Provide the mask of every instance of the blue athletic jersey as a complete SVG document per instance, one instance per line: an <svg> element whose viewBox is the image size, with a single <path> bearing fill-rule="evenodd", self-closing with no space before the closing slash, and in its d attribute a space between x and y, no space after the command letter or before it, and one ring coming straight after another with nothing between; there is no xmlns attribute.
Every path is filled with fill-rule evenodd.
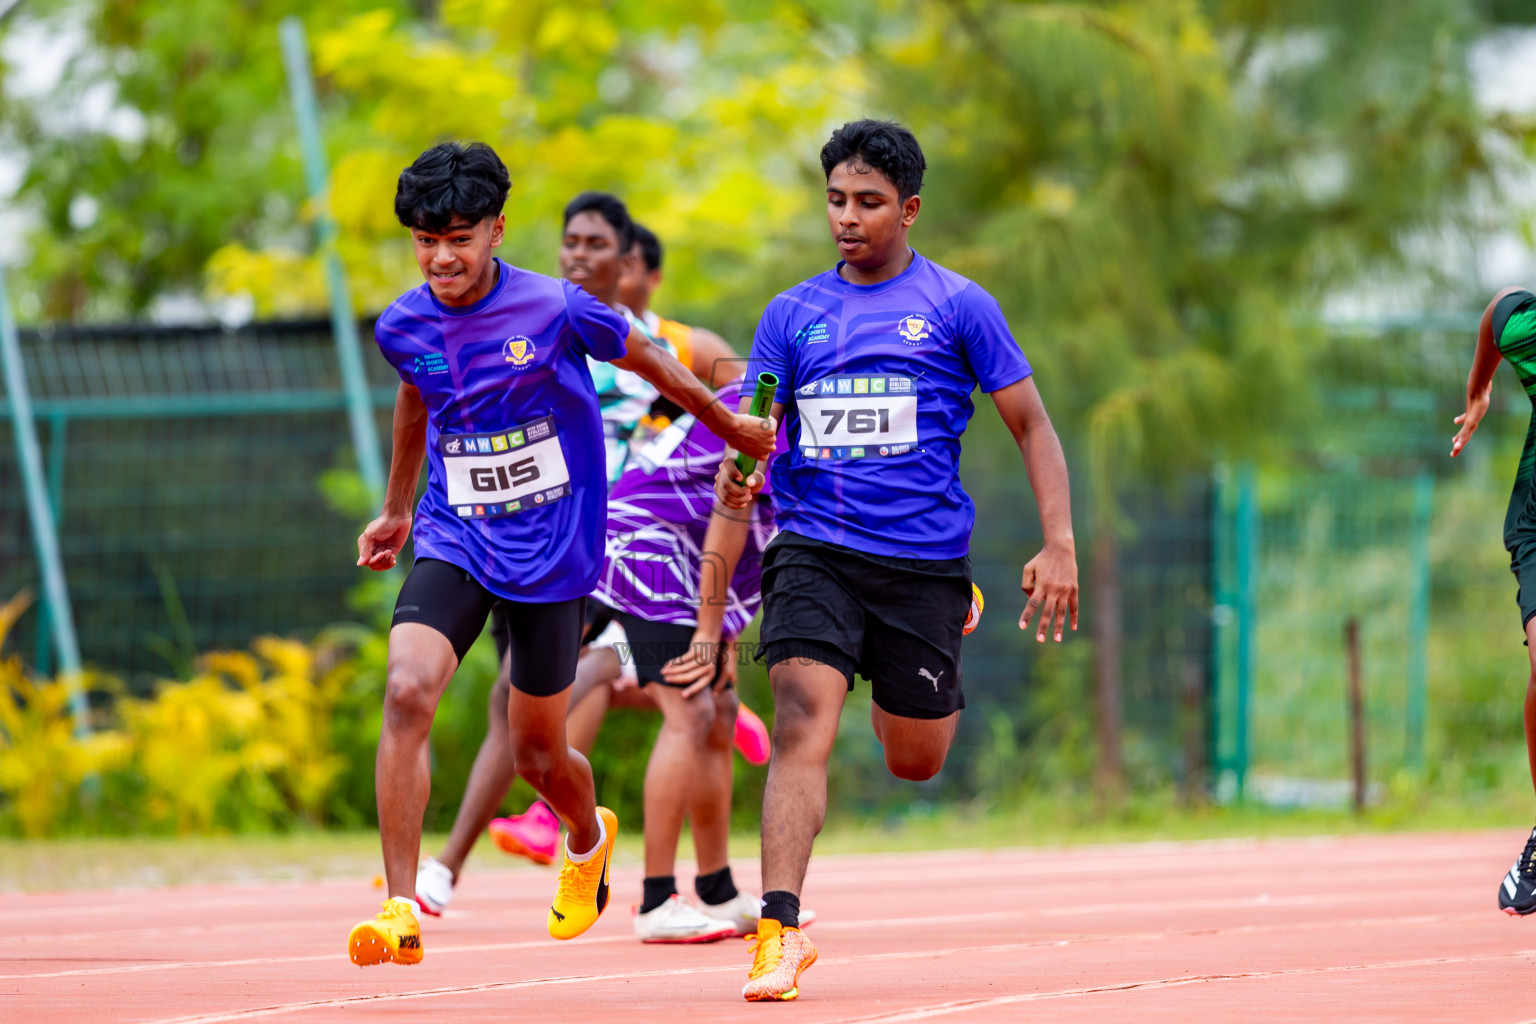
<svg viewBox="0 0 1536 1024"><path fill-rule="evenodd" d="M967 554L975 507L959 481L960 438L972 414L971 392L978 386L990 393L1023 379L1032 372L994 298L976 284L913 253L912 265L894 279L872 286L851 285L833 268L779 295L766 308L753 341L747 380L766 370L780 378L776 400L784 403L790 450L772 463L773 504L780 528L823 541L891 557L950 558Z"/></svg>
<svg viewBox="0 0 1536 1024"><path fill-rule="evenodd" d="M491 593L516 601L554 602L585 596L594 588L602 563L606 502L603 429L587 356L604 361L622 358L629 327L624 317L570 283L498 262L498 280L490 294L470 307L442 306L425 283L400 297L379 317L375 329L377 344L403 381L418 388L429 413L427 432L428 485L416 511L413 533L416 556L445 560L467 570Z"/></svg>

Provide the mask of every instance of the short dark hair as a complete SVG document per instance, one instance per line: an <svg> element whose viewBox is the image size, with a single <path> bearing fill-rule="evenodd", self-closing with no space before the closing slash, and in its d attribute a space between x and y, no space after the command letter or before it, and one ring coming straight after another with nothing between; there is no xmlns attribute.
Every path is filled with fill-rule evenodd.
<svg viewBox="0 0 1536 1024"><path fill-rule="evenodd" d="M846 161L855 160L881 172L897 187L899 198L903 200L920 193L926 161L919 144L911 132L896 122L866 119L846 123L833 132L819 156L825 175L829 178L832 170Z"/></svg>
<svg viewBox="0 0 1536 1024"><path fill-rule="evenodd" d="M657 236L642 224L634 221L633 228L635 243L640 249L646 268L647 272L653 272L661 269L663 261L663 248Z"/></svg>
<svg viewBox="0 0 1536 1024"><path fill-rule="evenodd" d="M398 219L405 227L436 232L445 231L456 217L462 217L473 224L498 214L502 211L510 186L510 177L506 166L491 147L481 142L468 143L444 142L425 151L399 175L394 209Z"/></svg>
<svg viewBox="0 0 1536 1024"><path fill-rule="evenodd" d="M567 226L574 217L585 212L595 212L614 229L621 255L627 253L635 242L634 224L624 202L610 193L587 191L578 195L568 203L564 210L563 226Z"/></svg>

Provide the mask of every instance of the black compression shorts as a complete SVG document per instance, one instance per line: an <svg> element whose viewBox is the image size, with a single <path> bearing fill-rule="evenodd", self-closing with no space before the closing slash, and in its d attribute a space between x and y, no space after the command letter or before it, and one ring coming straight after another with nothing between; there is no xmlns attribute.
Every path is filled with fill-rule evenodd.
<svg viewBox="0 0 1536 1024"><path fill-rule="evenodd" d="M963 708L961 638L971 599L970 558L916 559L879 556L781 531L764 553L762 644L759 656L771 668L784 660L803 658L831 666L844 673L851 691L855 672L871 682L873 702L892 716L920 719L941 719Z"/></svg>
<svg viewBox="0 0 1536 1024"><path fill-rule="evenodd" d="M554 696L572 685L581 643L585 598L546 603L509 601L488 591L471 574L450 562L425 558L417 560L398 596L392 624L417 623L431 627L447 637L460 661L484 628L488 614L493 618L498 639L508 641L511 653L511 683L518 691L534 696Z"/></svg>

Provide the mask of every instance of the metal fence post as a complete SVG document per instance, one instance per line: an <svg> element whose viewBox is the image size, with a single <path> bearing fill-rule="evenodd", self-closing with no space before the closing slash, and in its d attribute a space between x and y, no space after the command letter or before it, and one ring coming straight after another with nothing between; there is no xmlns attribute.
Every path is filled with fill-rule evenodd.
<svg viewBox="0 0 1536 1024"><path fill-rule="evenodd" d="M0 354L12 416L18 456L55 644L64 673L76 735L89 733L88 706L80 685L81 661L58 540L56 524L50 503L17 331L11 310L3 273L0 273Z"/></svg>
<svg viewBox="0 0 1536 1024"><path fill-rule="evenodd" d="M1238 629L1234 737L1234 771L1237 798L1242 799L1251 758L1251 711L1257 636L1257 595L1259 563L1259 521L1254 468L1246 463L1238 472L1235 556Z"/></svg>
<svg viewBox="0 0 1536 1024"><path fill-rule="evenodd" d="M1406 707L1406 764L1415 768L1423 766L1427 696L1427 666L1430 611L1430 527L1433 510L1433 475L1422 470L1414 481L1414 507L1412 523L1412 585L1410 605L1408 687Z"/></svg>
<svg viewBox="0 0 1536 1024"><path fill-rule="evenodd" d="M356 329L356 322L346 274L335 245L337 227L329 209L328 172L324 154L304 24L294 15L281 20L279 30L287 79L300 139L308 193L316 208L318 243L325 266L330 299L333 332L347 403L352 437L361 476L377 502L382 500L385 484L383 465Z"/></svg>

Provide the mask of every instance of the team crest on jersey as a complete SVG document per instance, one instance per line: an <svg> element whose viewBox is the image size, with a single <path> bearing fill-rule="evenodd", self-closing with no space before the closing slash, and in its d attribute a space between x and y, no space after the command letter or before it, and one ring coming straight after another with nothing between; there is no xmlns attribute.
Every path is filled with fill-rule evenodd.
<svg viewBox="0 0 1536 1024"><path fill-rule="evenodd" d="M929 322L923 317L919 315L913 315L903 318L898 325L898 331L907 343L915 345L929 337L931 330Z"/></svg>
<svg viewBox="0 0 1536 1024"><path fill-rule="evenodd" d="M504 344L504 360L517 368L523 368L530 364L535 355L536 349L532 340L524 336L515 336L508 339Z"/></svg>

